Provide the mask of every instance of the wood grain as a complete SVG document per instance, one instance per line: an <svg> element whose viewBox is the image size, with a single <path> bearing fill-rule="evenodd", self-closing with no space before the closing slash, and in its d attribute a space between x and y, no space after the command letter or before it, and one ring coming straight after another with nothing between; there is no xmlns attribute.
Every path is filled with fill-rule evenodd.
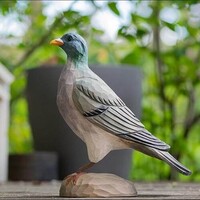
<svg viewBox="0 0 200 200"><path fill-rule="evenodd" d="M113 174L103 173L85 173L80 175L74 174L74 177L78 177L76 182L74 184L73 179L73 174L63 181L61 185L60 192L60 196L63 197L114 197L137 196L137 192L134 186L133 182L127 180Z"/></svg>
<svg viewBox="0 0 200 200"><path fill-rule="evenodd" d="M150 183L136 182L134 184L136 188L138 193L138 197L112 198L108 198L114 200L114 199L147 200L171 200L196 199L200 199L200 183L190 183L168 182L162 182ZM59 197L59 189L62 182L56 181L50 182L8 182L0 184L0 199L8 200L12 199L16 199L25 200L25 199L32 200L42 199L43 200L57 200L66 199L64 200L73 199L79 200L90 199L88 198L66 198ZM101 200L105 200L105 198L91 198L94 199Z"/></svg>

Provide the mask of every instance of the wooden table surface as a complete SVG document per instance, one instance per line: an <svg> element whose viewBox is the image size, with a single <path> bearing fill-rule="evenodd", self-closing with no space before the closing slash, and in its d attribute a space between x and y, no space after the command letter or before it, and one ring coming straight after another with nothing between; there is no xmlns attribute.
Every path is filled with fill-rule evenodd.
<svg viewBox="0 0 200 200"><path fill-rule="evenodd" d="M132 199L145 200L149 200L182 199L200 199L200 183L186 183L170 182L148 183L143 183L136 182L135 186L138 192L138 197L112 198L108 199ZM5 200L9 199L18 199L22 200L26 199L30 200L41 199L39 200L66 199L70 199L68 198L63 198L59 197L59 190L61 182L57 181L53 181L49 182L9 182L0 184L0 198ZM74 198L77 200L85 198ZM104 198L96 198L99 199L106 199ZM90 198L93 199L95 198Z"/></svg>

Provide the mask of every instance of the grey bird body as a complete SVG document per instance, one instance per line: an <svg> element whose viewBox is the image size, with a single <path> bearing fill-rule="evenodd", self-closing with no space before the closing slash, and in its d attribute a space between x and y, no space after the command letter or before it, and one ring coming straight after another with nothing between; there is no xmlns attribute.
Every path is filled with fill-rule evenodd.
<svg viewBox="0 0 200 200"><path fill-rule="evenodd" d="M90 161L95 163L99 161L104 157L112 150L130 148L129 143L123 143L120 139L104 130L95 124L88 120L88 118L83 115L77 108L80 107L78 101L82 101L83 107L85 106L85 109L89 111L91 109L93 110L99 103L90 99L83 93L79 97L75 97L77 88L76 84L85 79L89 81L90 79L93 80L101 81L100 84L105 84L103 81L88 68L83 70L79 70L75 68L73 62L69 61L63 70L59 80L58 87L57 104L60 112L66 122L76 135L85 142L87 147L88 155ZM89 101L93 101L89 104L83 101L82 98L86 98Z"/></svg>
<svg viewBox="0 0 200 200"><path fill-rule="evenodd" d="M96 163L102 159L112 150L133 148L148 155L162 160L183 174L188 175L192 173L168 153L170 146L160 140L147 131L143 125L126 105L104 81L89 69L87 62L87 47L83 38L76 34L66 34L61 39L54 41L54 45L59 45L68 54L68 60L66 66L61 74L59 81L57 101L58 107L61 114L66 122L76 135L82 139L86 143L88 155L90 161Z"/></svg>

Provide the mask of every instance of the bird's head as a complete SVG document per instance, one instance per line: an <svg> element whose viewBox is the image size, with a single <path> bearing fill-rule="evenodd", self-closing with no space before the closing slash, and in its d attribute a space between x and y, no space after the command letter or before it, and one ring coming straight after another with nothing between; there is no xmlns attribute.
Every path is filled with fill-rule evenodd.
<svg viewBox="0 0 200 200"><path fill-rule="evenodd" d="M87 60L88 53L86 41L79 35L75 33L68 33L64 35L61 38L55 39L50 42L50 44L55 45L60 47L64 50L68 57L69 58L73 60Z"/></svg>

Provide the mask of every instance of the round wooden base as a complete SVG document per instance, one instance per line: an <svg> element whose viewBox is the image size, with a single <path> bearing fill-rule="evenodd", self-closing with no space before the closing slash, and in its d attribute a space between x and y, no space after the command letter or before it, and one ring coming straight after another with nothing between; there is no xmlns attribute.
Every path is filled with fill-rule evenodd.
<svg viewBox="0 0 200 200"><path fill-rule="evenodd" d="M63 181L60 188L60 196L63 197L118 197L137 196L137 192L134 186L133 182L127 180L113 174L103 173L85 173L80 175L79 174L76 178L78 179L73 179L69 176L64 180Z"/></svg>

